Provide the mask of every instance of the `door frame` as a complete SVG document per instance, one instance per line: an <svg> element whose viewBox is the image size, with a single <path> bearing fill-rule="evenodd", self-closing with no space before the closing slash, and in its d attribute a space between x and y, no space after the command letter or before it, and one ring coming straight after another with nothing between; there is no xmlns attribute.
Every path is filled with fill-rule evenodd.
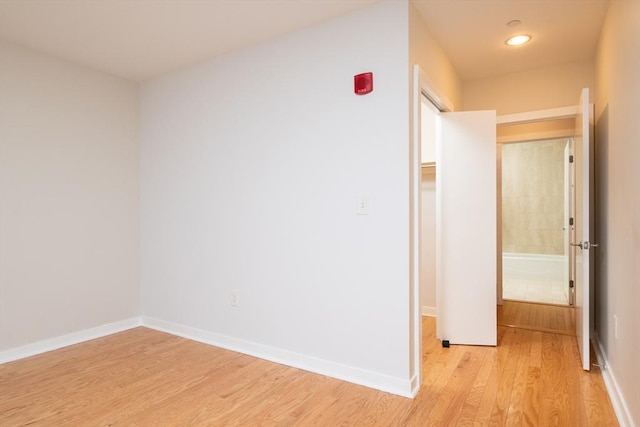
<svg viewBox="0 0 640 427"><path fill-rule="evenodd" d="M497 125L510 125L532 123L544 121L574 118L577 116L576 105L570 106L519 113L503 115L497 115Z"/></svg>
<svg viewBox="0 0 640 427"><path fill-rule="evenodd" d="M576 105L572 106L563 107L497 116L497 127L503 126L527 124L549 121L567 119L574 119L577 115ZM524 141L529 141L553 139L568 138L573 138L574 134L574 129L568 129L559 131L545 132L540 132L530 133L515 137L502 138L498 137L497 145L501 146L504 143L514 143ZM501 254L499 254L498 272L498 295L502 297L502 271ZM502 230L502 220L501 211L498 214L498 230ZM570 276L573 269L571 252L570 250L569 261ZM574 298L569 294L569 306L573 306ZM503 301L499 297L499 304Z"/></svg>
<svg viewBox="0 0 640 427"><path fill-rule="evenodd" d="M566 306L573 307L573 295L570 283L574 278L572 274L573 270L574 252L573 247L568 244L574 240L572 236L574 225L569 225L569 218L575 217L575 196L574 192L575 180L573 165L569 157L574 157L572 149L573 143L573 131L567 130L555 131L553 136L549 136L548 132L523 134L521 138L513 136L509 137L509 141L498 141L498 185L497 191L498 195L497 225L498 237L498 305L504 305L503 294L504 282L501 274L503 269L502 260L503 255L502 244L502 185L502 153L504 145L537 144L542 142L559 141L564 141L563 156L563 176L562 180L563 190L563 210L562 214L563 220L563 253L566 257L564 267L566 267L563 277L566 288ZM528 302L550 304L561 304L557 302L524 300Z"/></svg>
<svg viewBox="0 0 640 427"><path fill-rule="evenodd" d="M410 301L411 326L410 343L411 358L410 367L411 387L412 395L416 396L421 384L422 361L421 357L422 329L420 299L420 275L421 215L421 179L422 175L421 158L421 118L422 96L426 97L440 112L455 112L455 107L440 88L426 75L419 65L415 64L412 70L412 88L411 92L412 120L410 143L410 287L409 291Z"/></svg>
<svg viewBox="0 0 640 427"><path fill-rule="evenodd" d="M574 150L577 155L575 165L576 172L575 199L576 232L573 243L575 256L575 292L576 336L581 356L583 369L589 371L591 367L590 344L594 324L595 268L595 249L599 245L593 242L595 238L595 213L594 196L595 190L594 177L595 173L594 168L595 161L594 150L594 109L593 104L589 103L589 88L583 88L580 97L577 107L577 114L575 123L576 135Z"/></svg>

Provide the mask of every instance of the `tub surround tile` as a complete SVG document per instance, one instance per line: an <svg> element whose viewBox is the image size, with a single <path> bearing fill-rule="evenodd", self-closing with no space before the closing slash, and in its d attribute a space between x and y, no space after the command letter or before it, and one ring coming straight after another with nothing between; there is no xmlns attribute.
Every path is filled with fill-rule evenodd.
<svg viewBox="0 0 640 427"><path fill-rule="evenodd" d="M557 278L545 276L543 272L529 271L518 271L517 267L512 270L503 266L503 298L509 300L517 300L522 301L546 303L568 305L568 286L561 278Z"/></svg>

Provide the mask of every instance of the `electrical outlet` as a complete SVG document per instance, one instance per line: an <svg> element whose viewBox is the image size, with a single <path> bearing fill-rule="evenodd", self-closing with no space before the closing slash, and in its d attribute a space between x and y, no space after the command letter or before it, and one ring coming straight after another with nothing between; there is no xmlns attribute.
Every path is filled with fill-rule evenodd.
<svg viewBox="0 0 640 427"><path fill-rule="evenodd" d="M231 300L230 302L232 307L239 307L239 299L238 292L236 291L232 291L231 294Z"/></svg>
<svg viewBox="0 0 640 427"><path fill-rule="evenodd" d="M613 315L614 323L614 336L615 340L618 340L618 320L617 315Z"/></svg>

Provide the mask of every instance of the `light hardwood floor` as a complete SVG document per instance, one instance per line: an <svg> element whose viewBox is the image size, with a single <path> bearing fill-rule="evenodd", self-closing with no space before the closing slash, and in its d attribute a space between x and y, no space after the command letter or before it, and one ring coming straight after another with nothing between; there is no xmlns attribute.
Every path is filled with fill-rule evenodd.
<svg viewBox="0 0 640 427"><path fill-rule="evenodd" d="M616 420L600 374L597 370L588 373L581 370L575 337L499 326L499 347L453 346L445 350L434 336L435 319L423 318L423 384L416 398L411 400L247 356L144 328L139 328L0 366L0 426L107 426L111 425L172 426L495 426L518 425L541 426L617 426Z"/></svg>
<svg viewBox="0 0 640 427"><path fill-rule="evenodd" d="M521 302L505 300L503 305L498 307L498 325L526 329L542 331L575 336L576 331L575 324L575 311L574 307L546 304Z"/></svg>

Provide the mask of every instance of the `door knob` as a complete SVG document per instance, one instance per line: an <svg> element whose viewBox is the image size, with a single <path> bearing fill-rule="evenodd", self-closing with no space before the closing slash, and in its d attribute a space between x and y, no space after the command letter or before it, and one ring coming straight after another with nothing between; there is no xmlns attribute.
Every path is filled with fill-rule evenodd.
<svg viewBox="0 0 640 427"><path fill-rule="evenodd" d="M587 250L591 248L592 247L594 248L599 246L599 244L597 243L591 243L587 241L588 242L570 243L571 246L579 247L584 250Z"/></svg>

